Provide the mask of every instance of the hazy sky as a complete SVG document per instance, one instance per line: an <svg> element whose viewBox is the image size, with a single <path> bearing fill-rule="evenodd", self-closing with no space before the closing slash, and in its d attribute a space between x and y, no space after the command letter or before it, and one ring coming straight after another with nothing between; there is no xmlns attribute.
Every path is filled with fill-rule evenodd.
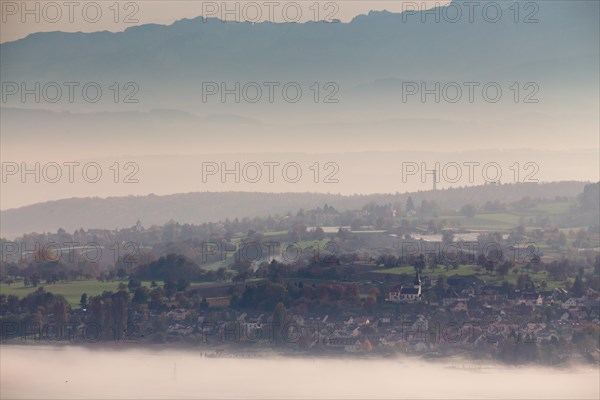
<svg viewBox="0 0 600 400"><path fill-rule="evenodd" d="M466 43L434 50L426 34L413 53L422 56L385 62L376 61L363 70L352 63L341 65L324 61L290 70L275 62L267 69L255 60L255 68L233 68L236 79L259 80L260 76L286 81L302 79L339 80L339 102L328 104L312 101L310 83L305 83L306 102L287 103L279 97L277 102L201 102L199 81L162 73L161 69L182 66L161 61L159 50L154 54L157 66L145 64L127 74L128 65L136 65L136 56L119 58L117 53L108 53L123 63L123 69L115 68L103 52L101 63L95 53L86 58L61 41L70 68L62 66L52 69L56 51L40 46L37 54L14 53L24 58L8 64L3 53L3 81L26 70L25 78L69 75L108 78L102 103L83 101L80 95L75 102L24 101L2 104L0 159L4 162L0 209L4 210L42 201L69 197L165 194L200 190L329 191L347 194L402 191L427 190L431 185L416 180L400 186L395 180L402 162L498 162L504 171L502 182L511 183L511 167L518 161L523 177L530 162L539 167L538 181L598 180L598 145L597 20L582 18L576 6L567 16L579 23L573 46L560 46L539 32L556 33L557 41L566 23L549 11L540 24L523 26L483 24L479 36L465 30ZM132 26L150 23L170 24L177 20L205 15L228 20L348 20L372 10L400 11L446 4L450 1L368 1L362 0L322 1L305 0L273 2L267 0L233 2L211 1L155 0L133 1L16 1L0 0L0 42L11 41L39 31L121 31ZM319 184L271 185L203 183L198 180L202 161L234 163L240 161L276 161L301 161L306 177L310 177L312 163L337 163L340 181L335 187ZM439 76L445 86L447 80L489 82L497 79L506 96L499 103L483 101L480 89L476 101L421 101L403 102L397 95L403 81ZM110 72L115 70L121 84L140 78L139 102L113 101ZM71 183L64 163L93 163L100 162L103 181L91 184L83 179L81 169ZM505 32L527 33L531 43L541 43L543 63L525 56L533 46L516 46L506 38ZM539 102L514 101L514 83L519 79L520 98L531 93L524 86L533 81L539 90ZM122 185L127 162L139 166L139 185ZM426 150L428 155L398 154L384 160L380 154L343 155L367 151L412 152ZM345 42L324 41L315 53L345 49ZM493 149L500 151L483 158L460 152ZM451 75L463 71L455 60L474 59L465 75ZM57 183L45 175L53 173L52 162L63 166ZM493 62L494 51L511 55L502 66ZM163 79L138 77L151 70ZM113 182L115 162L119 163L121 176ZM349 41L349 53L338 53L350 57L357 47ZM26 175L37 161L40 173ZM483 183L462 181L441 187ZM237 37L224 36L228 44L240 42ZM199 50L211 48L198 41ZM407 68L383 68L388 64ZM437 63L444 68L426 68ZM215 79L210 69L205 76ZM248 154L262 154L248 160ZM33 179L42 174L42 183ZM521 149L537 149L524 154Z"/></svg>
<svg viewBox="0 0 600 400"><path fill-rule="evenodd" d="M78 31L89 32L106 30L113 31L121 31L131 26L150 23L163 24L170 24L179 19L196 17L201 15L218 17L229 20L263 20L280 21L337 19L347 21L358 15L367 13L371 10L386 10L398 12L425 5L429 7L447 4L450 0L421 0L417 1L399 0L380 1L354 0L318 1L320 7L315 7L316 0L276 1L269 0L215 1L185 0L164 1L158 0L124 1L103 0L95 1L73 1L74 5L64 4L69 2L44 0L40 1L16 1L0 0L1 6L0 43L16 40L35 32L58 31L74 32ZM115 3L119 3L119 7L115 7Z"/></svg>

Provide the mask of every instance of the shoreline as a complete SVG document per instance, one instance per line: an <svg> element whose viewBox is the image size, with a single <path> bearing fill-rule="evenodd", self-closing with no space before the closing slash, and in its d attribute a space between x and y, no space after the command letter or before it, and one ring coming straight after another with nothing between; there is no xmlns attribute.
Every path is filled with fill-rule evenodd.
<svg viewBox="0 0 600 400"><path fill-rule="evenodd" d="M482 370L495 367L511 369L517 368L545 368L555 371L565 370L571 368L596 368L600 373L600 362L592 363L580 357L576 359L570 359L560 364L526 363L514 364L491 358L484 358L468 357L465 353L432 357L425 354L410 354L394 353L384 354L375 352L369 353L328 352L308 351L295 351L287 349L263 348L237 348L213 346L195 346L184 344L169 343L167 344L141 343L135 346L124 346L128 343L108 343L104 342L91 344L80 343L76 344L64 343L5 343L0 343L0 351L4 348L13 348L49 350L83 350L93 352L139 352L148 351L156 355L167 352L189 355L196 354L203 359L225 359L270 360L275 359L284 360L320 360L363 361L418 362L444 366L451 369Z"/></svg>

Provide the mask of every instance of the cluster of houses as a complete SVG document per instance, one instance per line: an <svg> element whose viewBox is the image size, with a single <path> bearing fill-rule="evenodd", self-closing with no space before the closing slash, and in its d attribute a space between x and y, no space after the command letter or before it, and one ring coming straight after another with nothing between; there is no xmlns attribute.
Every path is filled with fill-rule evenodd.
<svg viewBox="0 0 600 400"><path fill-rule="evenodd" d="M600 325L600 297L597 291L589 288L582 297L572 297L563 289L537 293L530 291L504 291L500 288L490 286L473 276L449 278L447 296L433 304L423 301L421 277L417 274L412 285L400 285L392 288L385 300L390 307L382 307L379 312L361 315L350 314L317 316L288 315L285 324L275 324L272 315L265 313L240 312L228 309L212 310L200 315L191 310L177 309L150 318L162 318L167 325L168 341L195 334L197 340L213 344L236 344L248 345L259 343L267 345L277 337L275 331L279 329L279 339L289 345L299 345L303 348L358 353L377 351L427 352L446 346L473 346L482 345L497 346L512 335L518 335L519 340L541 343L572 339L573 334L592 324Z"/></svg>

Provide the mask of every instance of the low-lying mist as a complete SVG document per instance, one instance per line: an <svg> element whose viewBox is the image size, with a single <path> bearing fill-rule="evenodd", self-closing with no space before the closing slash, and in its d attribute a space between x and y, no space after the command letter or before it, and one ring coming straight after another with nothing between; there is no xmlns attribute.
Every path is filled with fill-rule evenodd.
<svg viewBox="0 0 600 400"><path fill-rule="evenodd" d="M380 359L320 358L243 358L209 357L201 351L153 350L96 350L68 347L52 347L8 346L1 347L1 381L0 398L5 399L32 398L57 399L78 398L159 398L163 399L186 398L320 398L362 399L367 398L415 398L505 399L542 398L546 399L599 398L600 390L598 383L599 369L588 366L557 369L545 367L511 367L479 364L471 361L451 361L427 362L410 358Z"/></svg>

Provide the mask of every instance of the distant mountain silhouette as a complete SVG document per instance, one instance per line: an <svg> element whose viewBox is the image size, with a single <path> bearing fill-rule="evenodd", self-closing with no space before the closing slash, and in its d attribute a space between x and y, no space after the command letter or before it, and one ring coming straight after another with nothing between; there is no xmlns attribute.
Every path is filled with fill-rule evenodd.
<svg viewBox="0 0 600 400"><path fill-rule="evenodd" d="M438 23L432 15L373 12L355 17L351 22L264 23L241 23L199 18L179 20L168 26L152 24L131 27L122 32L69 33L55 32L32 34L23 39L1 44L3 81L136 81L148 95L176 93L177 96L162 96L163 104L152 105L158 108L179 108L191 99L198 99L200 82L222 80L275 81L332 81L360 84L386 78L514 81L523 80L541 80L563 85L598 80L598 27L599 1L542 1L528 23L523 22L532 12L521 10L516 24L511 2L494 2L503 6L502 17L497 23L487 22L482 15L484 0L476 9L472 23L466 14L455 23L441 16ZM462 5L463 14L468 12L468 6Z"/></svg>
<svg viewBox="0 0 600 400"><path fill-rule="evenodd" d="M122 32L69 33L59 32L38 33L0 45L2 82L26 82L29 88L35 82L99 82L105 92L100 102L91 104L81 100L80 88L74 103L21 102L20 96L10 96L3 104L3 140L26 147L38 136L51 136L61 147L48 149L56 153L74 143L82 136L91 141L112 142L107 136L136 141L123 146L139 146L142 142L164 147L160 140L169 132L169 144L182 142L187 148L195 137L208 145L224 138L226 144L215 146L216 151L256 151L256 142L273 145L302 141L307 135L332 149L345 144L350 137L356 150L370 143L356 142L366 130L386 150L392 145L426 150L434 143L441 148L457 148L457 143L471 148L544 147L565 150L564 137L568 131L570 148L597 147L598 72L600 54L599 1L538 1L538 9L521 9L516 22L512 2L493 2L502 6L502 18L494 24L482 16L485 1L478 2L472 23L468 18L469 6L455 0L464 15L456 22L419 11L414 14L380 11L358 16L349 22L264 23L240 23L198 18L180 20L168 26L153 24L131 27ZM465 87L459 103L422 101L419 95L404 103L401 93L405 81L423 82L431 87L437 82L479 82L476 101L469 103ZM230 89L237 82L279 82L274 103L267 101L267 89L263 87L261 102L222 102L219 94L203 101L202 82L226 83ZM137 83L136 103L115 103L109 87L116 81L121 87L121 96L131 92L122 88L128 81ZM303 91L302 100L291 105L282 99L281 89L285 82L299 82ZM502 102L491 104L482 99L481 88L487 82L499 82L503 91ZM339 103L323 104L326 82L334 82L340 90L334 94ZM72 114L22 114L7 107L48 109ZM535 104L523 104L523 97L532 92L522 86L533 81L538 87ZM519 103L513 101L513 83L520 84ZM319 102L313 102L313 83L320 84ZM238 138L262 136L251 143ZM538 116L523 120L522 114Z"/></svg>

